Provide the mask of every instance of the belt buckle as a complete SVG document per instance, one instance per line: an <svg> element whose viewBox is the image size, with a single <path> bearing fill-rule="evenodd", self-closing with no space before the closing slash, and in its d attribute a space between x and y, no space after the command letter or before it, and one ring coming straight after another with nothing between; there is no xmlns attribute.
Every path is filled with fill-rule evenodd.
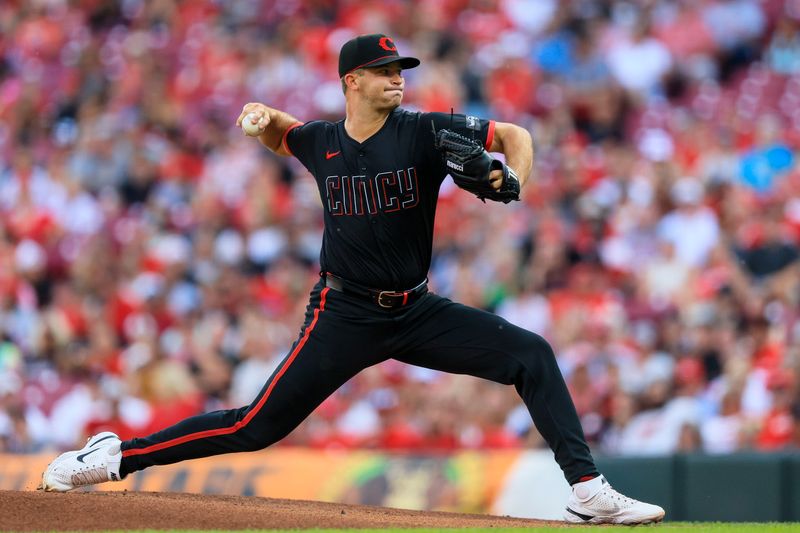
<svg viewBox="0 0 800 533"><path fill-rule="evenodd" d="M390 297L396 297L403 296L404 293L400 293L392 291L380 291L377 298L377 302L379 306L383 308L390 309L394 307L393 305L389 304L384 304L382 300L383 296Z"/></svg>

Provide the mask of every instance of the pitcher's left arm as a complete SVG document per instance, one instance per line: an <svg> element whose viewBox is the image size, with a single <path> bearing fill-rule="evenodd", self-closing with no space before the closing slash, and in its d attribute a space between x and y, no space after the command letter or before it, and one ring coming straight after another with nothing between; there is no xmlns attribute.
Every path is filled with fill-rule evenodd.
<svg viewBox="0 0 800 533"><path fill-rule="evenodd" d="M488 151L504 153L506 163L516 174L522 188L531 174L534 153L531 134L525 129L512 123L496 122L493 139ZM490 175L490 181L493 188L499 189L502 184L503 174L502 170L494 170Z"/></svg>

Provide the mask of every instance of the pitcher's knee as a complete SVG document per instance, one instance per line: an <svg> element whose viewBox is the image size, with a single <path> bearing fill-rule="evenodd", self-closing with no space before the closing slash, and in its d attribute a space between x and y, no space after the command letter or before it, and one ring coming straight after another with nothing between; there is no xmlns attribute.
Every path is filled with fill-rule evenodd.
<svg viewBox="0 0 800 533"><path fill-rule="evenodd" d="M265 448L277 441L278 437L275 434L275 424L271 423L261 412L255 416L247 417L248 413L251 409L250 405L236 410L236 420L234 426L236 428L232 435L237 443L237 447L244 451L257 451Z"/></svg>
<svg viewBox="0 0 800 533"><path fill-rule="evenodd" d="M548 356L548 358L555 360L555 354L553 349L549 342L541 336L533 332L533 343L534 347L537 352Z"/></svg>
<svg viewBox="0 0 800 533"><path fill-rule="evenodd" d="M521 362L523 367L529 371L535 369L541 372L550 372L558 370L558 366L553 349L549 342L539 335L528 331L525 341L524 349L520 351Z"/></svg>
<svg viewBox="0 0 800 533"><path fill-rule="evenodd" d="M239 429L236 433L237 439L244 451L259 451L275 443L285 436L285 432L277 432L274 428L256 426L252 423Z"/></svg>

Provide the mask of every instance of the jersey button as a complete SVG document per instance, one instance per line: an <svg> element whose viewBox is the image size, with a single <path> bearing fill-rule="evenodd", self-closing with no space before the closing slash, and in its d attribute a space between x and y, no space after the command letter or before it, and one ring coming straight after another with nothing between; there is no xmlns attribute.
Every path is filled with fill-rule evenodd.
<svg viewBox="0 0 800 533"><path fill-rule="evenodd" d="M359 152L358 156L359 155L361 157L363 157L365 155L364 152Z"/></svg>

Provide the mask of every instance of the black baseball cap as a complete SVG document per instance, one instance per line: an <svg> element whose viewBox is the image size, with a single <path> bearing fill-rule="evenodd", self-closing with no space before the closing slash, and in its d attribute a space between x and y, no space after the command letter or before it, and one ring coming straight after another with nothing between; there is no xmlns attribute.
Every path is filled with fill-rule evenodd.
<svg viewBox="0 0 800 533"><path fill-rule="evenodd" d="M370 34L359 36L348 41L342 46L339 57L339 77L343 77L348 73L359 68L374 67L398 61L402 69L408 69L416 67L420 64L420 60L413 57L400 56L392 39L382 34Z"/></svg>

